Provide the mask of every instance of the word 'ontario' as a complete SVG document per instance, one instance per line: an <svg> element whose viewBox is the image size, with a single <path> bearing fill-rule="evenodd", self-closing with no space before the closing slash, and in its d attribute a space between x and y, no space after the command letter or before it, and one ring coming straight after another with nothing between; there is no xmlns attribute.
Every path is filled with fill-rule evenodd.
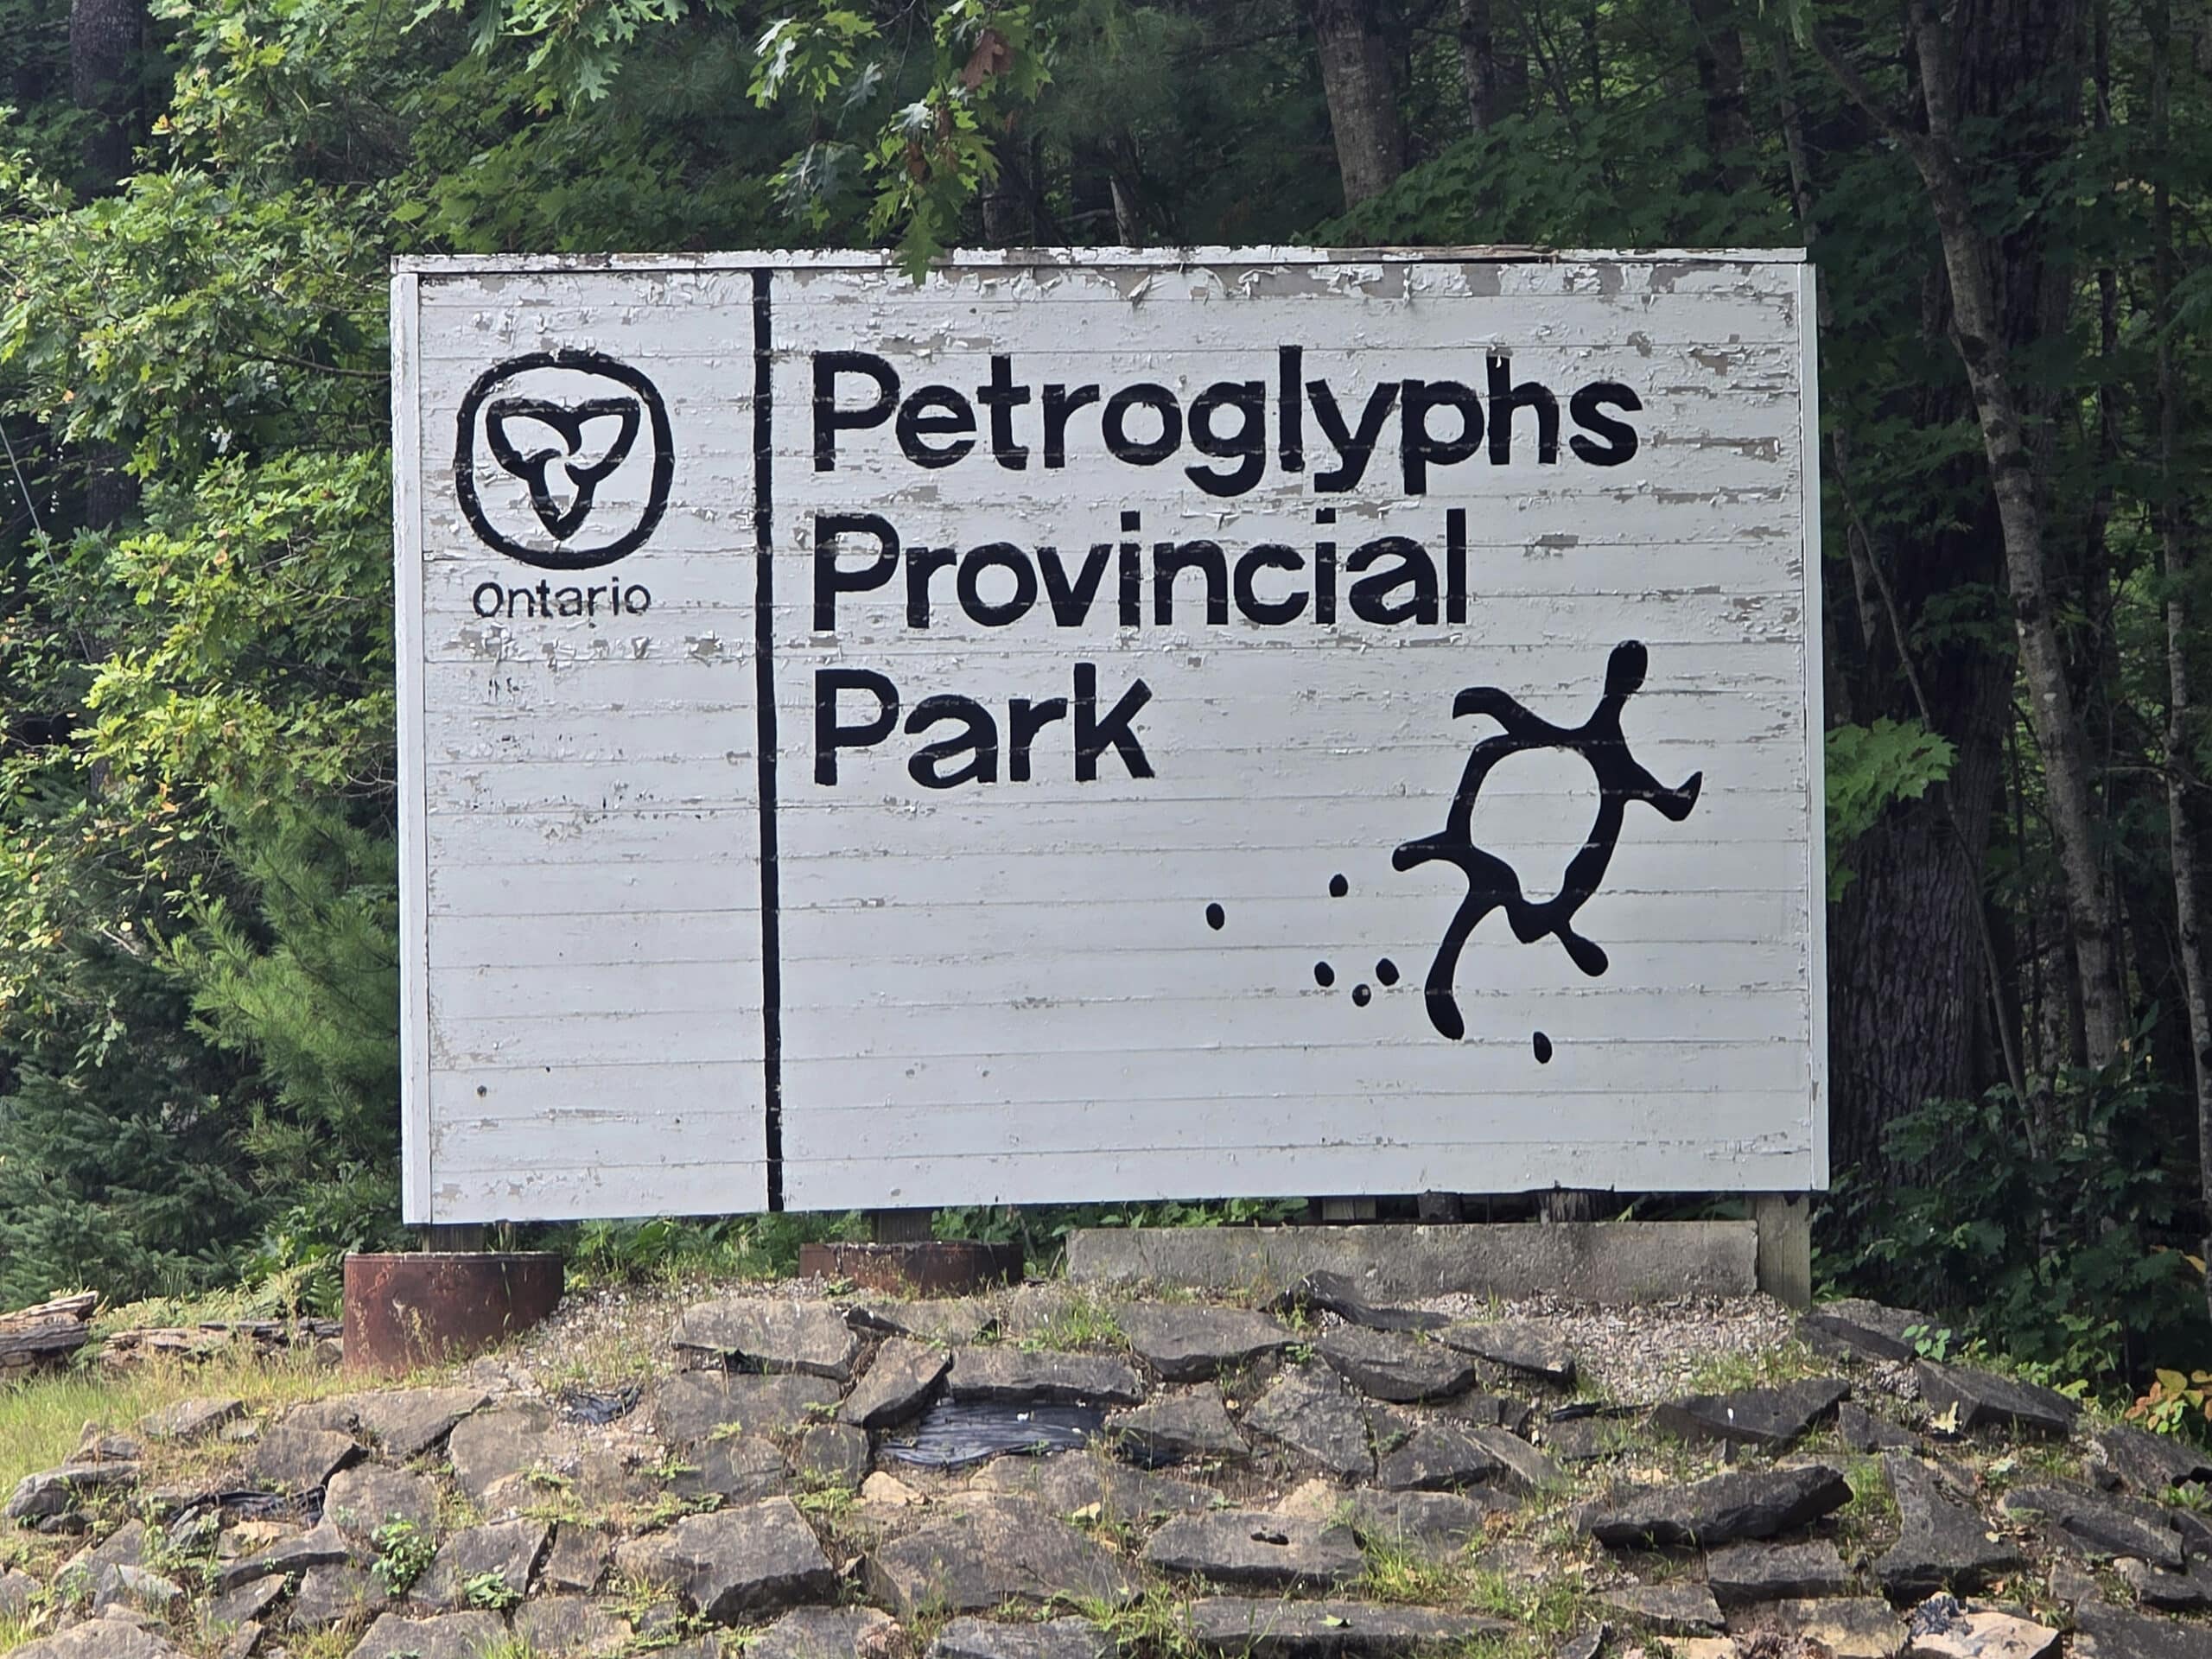
<svg viewBox="0 0 2212 1659"><path fill-rule="evenodd" d="M988 454L1005 471L1065 468L1071 444L1099 447L1121 463L1148 468L1173 459L1187 445L1202 459L1182 469L1207 494L1232 498L1255 488L1267 471L1270 454L1285 474L1307 471L1307 414L1332 456L1313 455L1313 487L1322 494L1351 491L1361 483L1395 415L1399 477L1407 493L1426 493L1431 468L1454 466L1484 453L1491 466L1513 464L1517 429L1533 424L1536 464L1560 463L1563 400L1540 381L1515 382L1510 356L1487 353L1484 391L1456 379L1405 378L1373 384L1363 401L1341 397L1327 378L1305 378L1301 347L1281 346L1273 389L1265 379L1223 380L1206 386L1185 406L1172 388L1141 380L1109 391L1098 384L1017 382L1011 355L992 355L988 379L969 391L934 382L907 391L889 360L865 351L819 352L812 355L813 467L823 473L840 466L839 435L892 425L899 450L911 465L937 470L963 461L988 438ZM1643 409L1637 392L1618 381L1594 380L1567 393L1565 414L1578 429L1565 448L1583 464L1608 467L1624 464L1638 452L1637 431L1615 415Z"/></svg>

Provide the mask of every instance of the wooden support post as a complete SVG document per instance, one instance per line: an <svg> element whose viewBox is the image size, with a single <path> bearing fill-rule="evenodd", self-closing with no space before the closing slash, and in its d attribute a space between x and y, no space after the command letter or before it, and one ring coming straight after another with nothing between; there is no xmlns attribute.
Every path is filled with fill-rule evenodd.
<svg viewBox="0 0 2212 1659"><path fill-rule="evenodd" d="M482 1251L486 1247L486 1228L480 1224L431 1224L424 1229L424 1247L427 1251L451 1253L470 1253Z"/></svg>
<svg viewBox="0 0 2212 1659"><path fill-rule="evenodd" d="M932 1223L933 1211L927 1207L871 1211L868 1212L873 1242L880 1244L927 1243L933 1239Z"/></svg>
<svg viewBox="0 0 2212 1659"><path fill-rule="evenodd" d="M1802 1193L1752 1195L1752 1214L1757 1231L1756 1276L1759 1288L1787 1306L1802 1309L1811 1306L1811 1241L1809 1196Z"/></svg>

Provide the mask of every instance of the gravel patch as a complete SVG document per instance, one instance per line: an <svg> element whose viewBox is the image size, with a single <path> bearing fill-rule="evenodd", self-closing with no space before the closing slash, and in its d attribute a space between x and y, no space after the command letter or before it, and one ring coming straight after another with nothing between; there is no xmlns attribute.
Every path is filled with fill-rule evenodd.
<svg viewBox="0 0 2212 1659"><path fill-rule="evenodd" d="M1506 1303L1461 1294L1432 1299L1417 1305L1457 1319L1534 1322L1558 1333L1574 1353L1584 1389L1624 1404L1648 1406L1708 1386L1717 1376L1750 1379L1751 1370L1790 1376L1807 1368L1793 1313L1765 1295L1731 1298L1690 1296L1633 1306L1593 1306L1551 1297Z"/></svg>

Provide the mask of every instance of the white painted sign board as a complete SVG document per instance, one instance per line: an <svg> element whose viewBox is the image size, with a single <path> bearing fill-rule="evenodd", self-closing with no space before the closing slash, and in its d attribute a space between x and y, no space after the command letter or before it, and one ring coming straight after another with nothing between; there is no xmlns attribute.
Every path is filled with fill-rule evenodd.
<svg viewBox="0 0 2212 1659"><path fill-rule="evenodd" d="M1583 1187L1784 1192L1826 1185L1823 887L1812 271L1791 253L1338 253L1274 249L960 255L918 286L866 254L403 262L394 282L408 1218L435 1222L1113 1198Z"/></svg>

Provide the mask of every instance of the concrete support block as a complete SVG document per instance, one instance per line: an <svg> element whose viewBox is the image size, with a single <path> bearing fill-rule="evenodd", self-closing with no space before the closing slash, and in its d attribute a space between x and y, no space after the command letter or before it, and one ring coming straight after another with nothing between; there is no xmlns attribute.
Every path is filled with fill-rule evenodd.
<svg viewBox="0 0 2212 1659"><path fill-rule="evenodd" d="M1706 1221L1536 1224L1385 1225L1313 1228L1084 1230L1069 1236L1068 1274L1074 1281L1106 1284L1150 1282L1218 1291L1272 1293L1318 1269L1347 1274L1378 1300L1465 1292L1515 1300L1548 1293L1594 1303L1635 1303L1686 1294L1741 1295L1758 1289L1758 1234L1751 1222Z"/></svg>

